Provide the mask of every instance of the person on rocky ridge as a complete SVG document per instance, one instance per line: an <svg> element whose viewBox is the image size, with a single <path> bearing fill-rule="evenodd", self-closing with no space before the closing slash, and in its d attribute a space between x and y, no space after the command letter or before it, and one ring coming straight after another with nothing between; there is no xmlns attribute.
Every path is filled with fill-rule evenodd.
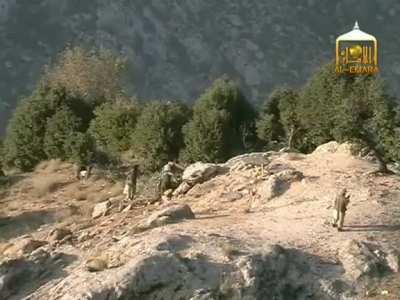
<svg viewBox="0 0 400 300"><path fill-rule="evenodd" d="M75 176L77 180L81 180L82 179L86 180L90 177L93 167L93 165L92 164L86 165L79 164L75 165Z"/></svg>
<svg viewBox="0 0 400 300"><path fill-rule="evenodd" d="M120 211L122 211L126 206L130 206L133 200L136 193L137 179L139 171L139 167L136 163L132 168L126 175L125 184L124 188L123 193L126 197L120 201L119 210Z"/></svg>
<svg viewBox="0 0 400 300"><path fill-rule="evenodd" d="M127 176L125 182L124 194L126 195L126 200L132 201L136 192L136 186L138 174L138 165L134 165L132 169L127 173Z"/></svg>
<svg viewBox="0 0 400 300"><path fill-rule="evenodd" d="M179 184L180 180L179 176L184 170L184 168L175 162L171 161L164 165L161 171L160 179L158 189L159 187L159 192L161 197L165 191L176 188Z"/></svg>
<svg viewBox="0 0 400 300"><path fill-rule="evenodd" d="M343 229L344 220L349 202L350 202L350 196L347 192L347 191L346 187L340 190L340 191L335 197L334 204L333 209L334 207L333 214L333 221L332 225L333 227L337 227L338 231L342 231Z"/></svg>

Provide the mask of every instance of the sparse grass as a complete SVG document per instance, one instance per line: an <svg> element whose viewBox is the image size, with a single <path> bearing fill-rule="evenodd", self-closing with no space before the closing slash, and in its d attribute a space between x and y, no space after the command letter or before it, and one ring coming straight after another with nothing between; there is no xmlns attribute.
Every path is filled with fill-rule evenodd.
<svg viewBox="0 0 400 300"><path fill-rule="evenodd" d="M48 177L35 178L32 182L33 190L33 194L38 197L42 197L54 192L61 186L63 185L64 181L62 177L60 176L50 176Z"/></svg>

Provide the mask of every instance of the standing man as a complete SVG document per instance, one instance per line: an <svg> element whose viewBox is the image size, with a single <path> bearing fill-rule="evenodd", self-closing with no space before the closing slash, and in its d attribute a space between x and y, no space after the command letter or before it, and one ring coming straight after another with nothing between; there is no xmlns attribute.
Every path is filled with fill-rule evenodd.
<svg viewBox="0 0 400 300"><path fill-rule="evenodd" d="M123 193L126 197L120 201L119 210L120 212L123 211L126 206L130 206L132 201L134 198L136 191L136 186L138 174L138 165L135 164L131 170L127 173L127 175L124 188Z"/></svg>
<svg viewBox="0 0 400 300"><path fill-rule="evenodd" d="M136 188L138 173L138 165L134 165L132 170L129 171L126 178L124 192L125 195L127 200L132 201L136 192Z"/></svg>
<svg viewBox="0 0 400 300"><path fill-rule="evenodd" d="M342 231L343 229L344 220L347 209L347 207L350 201L350 196L345 188L344 188L335 196L333 215L333 222L332 227L337 227L338 231Z"/></svg>

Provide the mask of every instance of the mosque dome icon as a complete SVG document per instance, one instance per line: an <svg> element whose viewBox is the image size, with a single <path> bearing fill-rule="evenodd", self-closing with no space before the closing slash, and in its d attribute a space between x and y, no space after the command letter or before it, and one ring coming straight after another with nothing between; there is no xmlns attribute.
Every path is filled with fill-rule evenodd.
<svg viewBox="0 0 400 300"><path fill-rule="evenodd" d="M377 41L375 37L374 36L364 32L360 30L359 26L357 21L356 20L353 30L347 33L341 35L337 38L337 42L342 41L372 41L376 43Z"/></svg>
<svg viewBox="0 0 400 300"><path fill-rule="evenodd" d="M374 36L360 30L358 23L356 20L353 30L339 36L336 40L336 72L339 73L375 74L379 71L378 62L378 44L377 40Z"/></svg>

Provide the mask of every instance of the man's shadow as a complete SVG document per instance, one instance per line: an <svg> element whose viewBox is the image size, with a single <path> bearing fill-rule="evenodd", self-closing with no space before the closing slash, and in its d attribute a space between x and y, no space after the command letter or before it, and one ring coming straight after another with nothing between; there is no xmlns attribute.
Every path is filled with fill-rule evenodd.
<svg viewBox="0 0 400 300"><path fill-rule="evenodd" d="M372 225L374 224L370 225L351 225L345 226L344 231L354 231L352 232L362 231L366 232L368 231L387 232L391 232L400 231L400 224L394 225L384 225L380 224Z"/></svg>

